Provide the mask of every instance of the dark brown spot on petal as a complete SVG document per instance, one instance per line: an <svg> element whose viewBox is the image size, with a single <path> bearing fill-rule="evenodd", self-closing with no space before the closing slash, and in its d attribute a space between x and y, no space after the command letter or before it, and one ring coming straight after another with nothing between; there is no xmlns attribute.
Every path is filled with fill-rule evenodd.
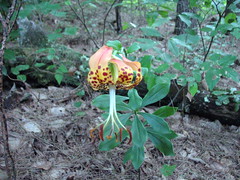
<svg viewBox="0 0 240 180"><path fill-rule="evenodd" d="M108 73L104 72L103 71L103 76L108 76Z"/></svg>

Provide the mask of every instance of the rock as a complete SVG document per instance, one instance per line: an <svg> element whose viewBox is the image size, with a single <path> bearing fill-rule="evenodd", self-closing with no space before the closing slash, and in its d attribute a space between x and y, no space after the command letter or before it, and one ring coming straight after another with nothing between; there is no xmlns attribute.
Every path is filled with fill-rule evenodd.
<svg viewBox="0 0 240 180"><path fill-rule="evenodd" d="M50 113L55 116L62 116L66 115L66 111L64 107L53 107L50 109Z"/></svg>
<svg viewBox="0 0 240 180"><path fill-rule="evenodd" d="M19 149L19 148L22 143L21 144L21 139L13 137L9 137L8 141L9 143L10 150L14 151L18 149Z"/></svg>
<svg viewBox="0 0 240 180"><path fill-rule="evenodd" d="M49 123L49 125L51 128L56 129L63 127L66 125L66 121L62 120L63 119L59 119L54 121L53 121Z"/></svg>
<svg viewBox="0 0 240 180"><path fill-rule="evenodd" d="M213 130L211 131L215 131L220 132L222 129L222 124L217 120L213 122L211 122L200 120L199 124L200 124L201 127L207 128Z"/></svg>
<svg viewBox="0 0 240 180"><path fill-rule="evenodd" d="M41 131L39 124L35 123L37 122L30 121L26 121L23 125L23 127L27 132L40 133Z"/></svg>
<svg viewBox="0 0 240 180"><path fill-rule="evenodd" d="M47 38L46 34L40 25L35 23L34 21L28 20L28 18L24 18L17 21L20 31L20 35L19 42L21 46L26 47L45 47L47 43Z"/></svg>

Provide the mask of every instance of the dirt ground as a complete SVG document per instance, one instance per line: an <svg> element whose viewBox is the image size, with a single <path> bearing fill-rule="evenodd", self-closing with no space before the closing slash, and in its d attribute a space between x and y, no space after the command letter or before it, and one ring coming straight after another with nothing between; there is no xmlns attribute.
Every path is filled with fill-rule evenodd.
<svg viewBox="0 0 240 180"><path fill-rule="evenodd" d="M47 88L35 89L19 92L20 98L27 93L31 94L31 98L26 101L8 109L7 114L9 129L9 141L11 150L15 161L17 172L17 180L86 180L84 179L104 180L115 179L120 180L132 180L136 179L159 180L240 180L240 127L232 126L223 126L218 121L212 122L206 119L200 117L189 115L182 116L178 113L166 119L172 129L179 135L173 142L176 156L172 157L165 157L148 141L145 146L145 161L142 165L139 177L139 171L134 170L130 162L123 164L122 162L123 156L129 145L123 144L109 152L100 152L97 147L99 142L92 143L89 137L89 129L95 125L100 118L101 112L90 104L90 99L84 98L80 99L74 95L75 90L68 87L56 88L58 87L49 87ZM177 166L175 172L170 176L166 178L160 173L160 169L164 164L173 165ZM1 168L0 173L0 180L6 179L6 173ZM0 164L4 166L3 151L2 145L0 148L1 155ZM82 105L79 109L73 105L77 101L82 101ZM155 107L147 107L147 111L154 111ZM79 112L83 112L79 116L75 115Z"/></svg>

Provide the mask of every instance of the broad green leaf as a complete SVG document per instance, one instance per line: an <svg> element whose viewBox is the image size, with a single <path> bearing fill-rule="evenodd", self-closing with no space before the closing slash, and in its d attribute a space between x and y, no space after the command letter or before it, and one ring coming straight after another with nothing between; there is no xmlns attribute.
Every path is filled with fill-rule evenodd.
<svg viewBox="0 0 240 180"><path fill-rule="evenodd" d="M51 13L53 16L60 17L66 17L67 13L62 11L51 11Z"/></svg>
<svg viewBox="0 0 240 180"><path fill-rule="evenodd" d="M213 91L212 94L217 96L221 95L225 95L229 93L226 91Z"/></svg>
<svg viewBox="0 0 240 180"><path fill-rule="evenodd" d="M26 75L17 75L17 79L25 82L27 79Z"/></svg>
<svg viewBox="0 0 240 180"><path fill-rule="evenodd" d="M56 79L59 85L60 85L63 79L63 74L57 73L55 75L55 79Z"/></svg>
<svg viewBox="0 0 240 180"><path fill-rule="evenodd" d="M228 13L227 16L226 15L224 19L225 23L230 24L234 22L236 22L237 18L236 14L234 13Z"/></svg>
<svg viewBox="0 0 240 180"><path fill-rule="evenodd" d="M139 95L136 89L132 89L128 91L129 102L128 104L131 109L135 111L136 111L140 108L142 103L142 99Z"/></svg>
<svg viewBox="0 0 240 180"><path fill-rule="evenodd" d="M134 52L140 49L140 47L138 43L134 42L132 45L127 48L127 53L129 54Z"/></svg>
<svg viewBox="0 0 240 180"><path fill-rule="evenodd" d="M149 55L146 55L140 58L140 62L142 67L146 67L146 68L150 69L152 64L153 56Z"/></svg>
<svg viewBox="0 0 240 180"><path fill-rule="evenodd" d="M179 48L178 49L177 44L172 40L174 39L169 39L167 44L168 48L173 54L174 55L177 57L180 55Z"/></svg>
<svg viewBox="0 0 240 180"><path fill-rule="evenodd" d="M125 153L123 161L124 165L126 162L131 160L134 167L136 169L140 168L140 167L144 160L144 146L140 147L134 145Z"/></svg>
<svg viewBox="0 0 240 180"><path fill-rule="evenodd" d="M182 72L186 72L186 70L181 63L176 62L176 63L173 64L173 67L178 70Z"/></svg>
<svg viewBox="0 0 240 180"><path fill-rule="evenodd" d="M75 27L68 27L64 29L66 30L62 33L65 35L75 35L76 34L78 29Z"/></svg>
<svg viewBox="0 0 240 180"><path fill-rule="evenodd" d="M234 29L231 33L232 35L236 37L236 39L240 39L240 29Z"/></svg>
<svg viewBox="0 0 240 180"><path fill-rule="evenodd" d="M14 51L10 49L6 49L4 53L4 59L7 60L16 60L15 53Z"/></svg>
<svg viewBox="0 0 240 180"><path fill-rule="evenodd" d="M173 156L175 155L173 151L173 146L170 140L167 138L158 134L157 132L153 131L148 131L148 135L150 139L158 150L166 156Z"/></svg>
<svg viewBox="0 0 240 180"><path fill-rule="evenodd" d="M132 134L132 141L134 145L140 147L144 146L145 143L147 139L147 132L143 124L139 119L137 115L135 115L134 120L132 124L131 130Z"/></svg>
<svg viewBox="0 0 240 180"><path fill-rule="evenodd" d="M119 40L115 40L113 41L109 41L105 44L110 47L111 47L116 50L121 50L122 46L121 42Z"/></svg>
<svg viewBox="0 0 240 180"><path fill-rule="evenodd" d="M140 115L144 117L145 121L146 119L148 123L151 127L150 129L148 127L148 130L152 130L151 129L151 128L155 131L160 135L165 137L169 139L173 139L173 138L177 137L176 133L170 129L166 121L162 118L156 115L147 113L139 113Z"/></svg>
<svg viewBox="0 0 240 180"><path fill-rule="evenodd" d="M15 74L13 75L18 75L20 73L18 69L14 67L11 68L11 73Z"/></svg>
<svg viewBox="0 0 240 180"><path fill-rule="evenodd" d="M144 146L137 146L133 145L131 152L132 155L131 160L134 167L134 169L139 169L141 166L144 160Z"/></svg>
<svg viewBox="0 0 240 180"><path fill-rule="evenodd" d="M19 65L15 67L18 71L23 71L29 69L29 65Z"/></svg>
<svg viewBox="0 0 240 180"><path fill-rule="evenodd" d="M40 67L47 65L44 63L35 63L34 66L39 68Z"/></svg>
<svg viewBox="0 0 240 180"><path fill-rule="evenodd" d="M147 13L146 18L146 20L149 26L153 25L154 21L155 22L159 15L157 12L149 12L151 13Z"/></svg>
<svg viewBox="0 0 240 180"><path fill-rule="evenodd" d="M104 94L99 96L94 99L93 98L92 104L102 110L107 111L109 110L109 104L110 100L109 98L109 94ZM124 101L129 99L128 97L116 95L116 106L118 107L116 107L118 111L131 111L131 110L127 104L125 103L124 102Z"/></svg>
<svg viewBox="0 0 240 180"><path fill-rule="evenodd" d="M170 67L168 63L165 63L160 65L154 70L156 73L162 73L168 69Z"/></svg>
<svg viewBox="0 0 240 180"><path fill-rule="evenodd" d="M62 33L54 32L56 33L48 34L47 36L49 41L52 41L62 37L63 36Z"/></svg>
<svg viewBox="0 0 240 180"><path fill-rule="evenodd" d="M162 99L168 94L170 86L170 84L166 83L160 83L158 84L157 84L150 89L143 99L142 107L143 107L150 104L154 103Z"/></svg>
<svg viewBox="0 0 240 180"><path fill-rule="evenodd" d="M2 72L3 75L6 76L8 75L6 67L3 65Z"/></svg>
<svg viewBox="0 0 240 180"><path fill-rule="evenodd" d="M152 114L156 115L160 117L164 117L162 118L168 117L172 115L176 112L178 108L177 107L163 106L161 107Z"/></svg>
<svg viewBox="0 0 240 180"><path fill-rule="evenodd" d="M138 38L137 40L139 43L139 45L143 51L150 49L157 45L158 44L154 41L150 39L142 38Z"/></svg>
<svg viewBox="0 0 240 180"><path fill-rule="evenodd" d="M198 86L196 82L193 83L193 84L189 86L188 90L193 97L197 92L198 90Z"/></svg>
<svg viewBox="0 0 240 180"><path fill-rule="evenodd" d="M213 90L213 89L216 85L218 82L220 78L219 79L218 74L216 70L215 69L211 69L206 72L206 77L205 77L207 84L209 88L209 90Z"/></svg>
<svg viewBox="0 0 240 180"><path fill-rule="evenodd" d="M176 165L168 165L164 164L162 168L161 167L160 171L163 175L167 177L167 176L171 176L176 168Z"/></svg>
<svg viewBox="0 0 240 180"><path fill-rule="evenodd" d="M168 16L168 11L164 10L159 10L158 12L163 18L167 18Z"/></svg>
<svg viewBox="0 0 240 180"><path fill-rule="evenodd" d="M152 89L153 86L156 85L156 81L157 75L156 75L153 73L149 72L145 77L144 75L144 81L146 82L148 91L151 89Z"/></svg>
<svg viewBox="0 0 240 180"><path fill-rule="evenodd" d="M187 24L188 28L191 24L191 21L189 17L188 16L184 14L179 14L181 15L178 15L182 21L186 24Z"/></svg>
<svg viewBox="0 0 240 180"><path fill-rule="evenodd" d="M232 79L233 80L237 82L240 82L240 74L233 69L229 67L224 68L223 69L225 72L225 76Z"/></svg>
<svg viewBox="0 0 240 180"><path fill-rule="evenodd" d="M161 37L161 35L159 31L153 28L145 27L147 28L140 28L144 35L147 36L157 37Z"/></svg>
<svg viewBox="0 0 240 180"><path fill-rule="evenodd" d="M103 142L102 140L99 145L99 150L102 151L108 151L112 149L113 149L121 144L121 142L120 141L116 141L116 139L117 138L113 137L110 139L105 138ZM123 140L128 136L128 132L127 131L123 131L122 134L122 140Z"/></svg>
<svg viewBox="0 0 240 180"><path fill-rule="evenodd" d="M80 100L79 102L75 102L74 105L75 107L79 108L82 104L82 102Z"/></svg>
<svg viewBox="0 0 240 180"><path fill-rule="evenodd" d="M58 72L63 73L68 73L68 71L65 65L60 65L58 69L57 70Z"/></svg>

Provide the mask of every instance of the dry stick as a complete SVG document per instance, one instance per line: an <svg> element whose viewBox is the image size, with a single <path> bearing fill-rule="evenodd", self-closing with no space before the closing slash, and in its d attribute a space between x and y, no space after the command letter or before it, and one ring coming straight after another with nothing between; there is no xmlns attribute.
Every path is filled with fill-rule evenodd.
<svg viewBox="0 0 240 180"><path fill-rule="evenodd" d="M89 37L96 47L99 48L99 47L97 43L92 36L86 24L82 19L71 5L69 5L70 8L76 16L78 20L82 23L87 32L89 36Z"/></svg>
<svg viewBox="0 0 240 180"><path fill-rule="evenodd" d="M114 5L118 0L114 0L114 1L111 5L106 14L104 18L103 27L102 41L102 45L104 45L105 41L105 35L106 21L107 17Z"/></svg>
<svg viewBox="0 0 240 180"><path fill-rule="evenodd" d="M3 62L4 51L6 47L6 42L16 20L20 7L17 10L17 14L15 18L11 24L11 19L16 9L17 0L13 0L12 4L8 11L7 17L5 19L2 15L0 11L0 21L2 25L3 36L2 39L0 53L0 110L1 116L0 114L1 123L1 127L3 140L4 152L4 156L6 169L8 177L8 179L15 180L16 178L16 171L14 161L12 155L11 156L8 140L8 133L7 120L5 114L3 103L4 103L3 96L3 78L2 74Z"/></svg>

